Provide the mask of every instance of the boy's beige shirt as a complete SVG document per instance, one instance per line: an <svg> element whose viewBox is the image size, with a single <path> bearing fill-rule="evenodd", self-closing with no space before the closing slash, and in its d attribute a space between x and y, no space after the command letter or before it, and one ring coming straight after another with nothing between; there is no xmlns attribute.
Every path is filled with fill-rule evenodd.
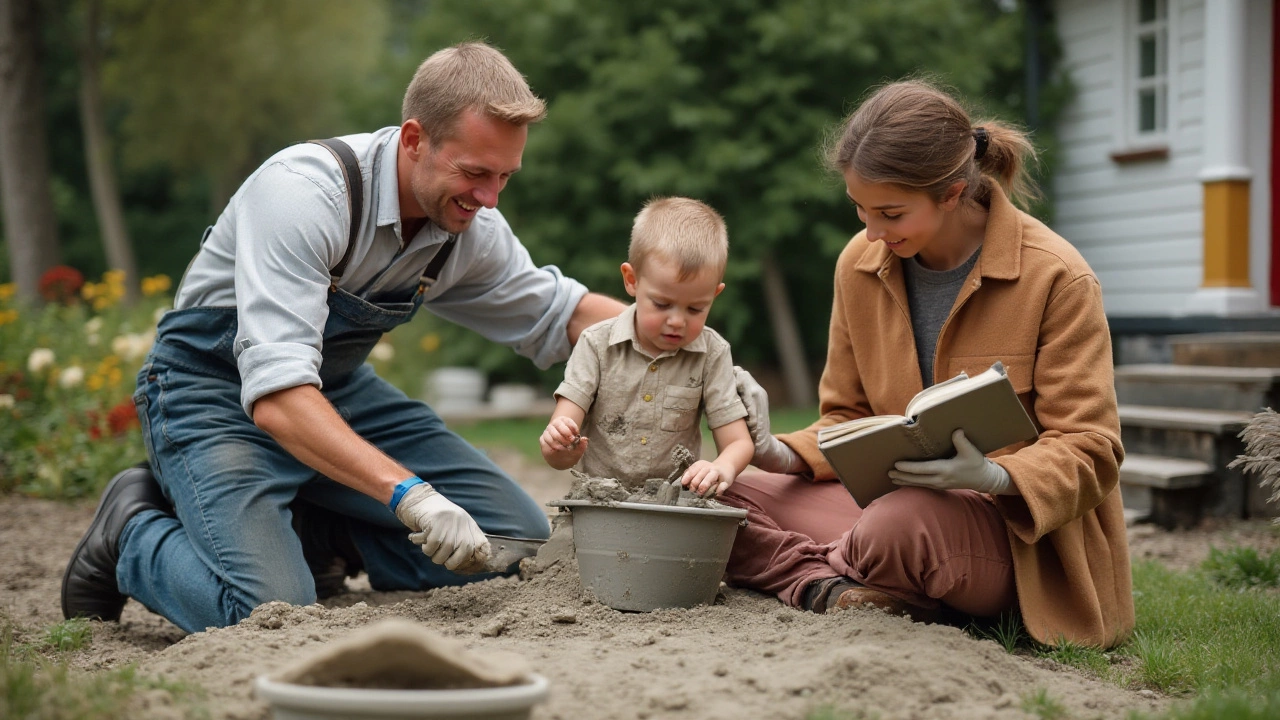
<svg viewBox="0 0 1280 720"><path fill-rule="evenodd" d="M579 432L590 440L586 452L576 468L591 476L615 478L629 486L640 486L648 478L665 478L676 468L670 452L678 445L684 445L698 459L701 447L700 416L704 411L712 430L748 416L735 387L730 345L708 326L688 346L653 357L642 349L635 331L635 304L616 317L593 325L582 333L569 359L564 379L554 395L570 400L584 409L586 418Z"/></svg>

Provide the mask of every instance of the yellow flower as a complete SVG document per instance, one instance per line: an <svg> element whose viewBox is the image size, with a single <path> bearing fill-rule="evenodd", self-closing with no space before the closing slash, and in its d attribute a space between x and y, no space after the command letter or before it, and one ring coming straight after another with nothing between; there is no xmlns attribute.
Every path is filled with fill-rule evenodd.
<svg viewBox="0 0 1280 720"><path fill-rule="evenodd" d="M10 309L0 311L0 326L15 322L19 319L19 314L17 310Z"/></svg>
<svg viewBox="0 0 1280 720"><path fill-rule="evenodd" d="M81 295L84 300L91 301L95 299L99 294L99 287L97 284L90 282L86 282L81 289Z"/></svg>
<svg viewBox="0 0 1280 720"><path fill-rule="evenodd" d="M441 342L439 336L434 333L428 333L422 337L419 344L425 353L432 353L439 349Z"/></svg>
<svg viewBox="0 0 1280 720"><path fill-rule="evenodd" d="M102 279L103 283L112 286L123 286L125 275L124 271L116 269L103 272Z"/></svg>
<svg viewBox="0 0 1280 720"><path fill-rule="evenodd" d="M102 374L98 373L95 373L86 380L86 388L91 391L95 392L102 389L106 383L106 380Z"/></svg>
<svg viewBox="0 0 1280 720"><path fill-rule="evenodd" d="M12 298L16 293L16 283L4 283L0 285L0 301L6 301Z"/></svg>
<svg viewBox="0 0 1280 720"><path fill-rule="evenodd" d="M144 296L152 296L166 292L171 288L171 280L167 275L161 274L155 276L144 278L141 282L141 290Z"/></svg>

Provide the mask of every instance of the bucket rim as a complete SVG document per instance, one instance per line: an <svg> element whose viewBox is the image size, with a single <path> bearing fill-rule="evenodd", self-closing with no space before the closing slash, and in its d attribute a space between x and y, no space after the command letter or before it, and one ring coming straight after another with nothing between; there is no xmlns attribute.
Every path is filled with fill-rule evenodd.
<svg viewBox="0 0 1280 720"><path fill-rule="evenodd" d="M372 716L397 716L412 717L453 716L460 712L475 712L483 709L489 712L512 711L528 708L545 700L548 694L549 680L538 673L529 673L527 681L514 685L485 688L400 690L365 688L341 688L303 685L275 680L268 675L259 675L255 681L255 695L275 707L321 712L320 718L338 711L350 710Z"/></svg>
<svg viewBox="0 0 1280 720"><path fill-rule="evenodd" d="M745 509L729 507L719 508L704 508L664 505L652 503L637 503L621 501L602 501L583 499L562 499L546 502L546 506L570 509L577 508L610 508L676 514L745 519L748 513Z"/></svg>

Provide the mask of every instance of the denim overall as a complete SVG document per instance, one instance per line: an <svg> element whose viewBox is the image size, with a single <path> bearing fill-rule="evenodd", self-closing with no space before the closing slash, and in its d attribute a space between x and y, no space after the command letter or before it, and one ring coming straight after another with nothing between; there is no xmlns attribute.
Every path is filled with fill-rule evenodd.
<svg viewBox="0 0 1280 720"><path fill-rule="evenodd" d="M189 632L235 624L263 602L281 601L302 606L316 601L315 585L291 522L290 502L299 497L349 517L352 535L374 590L415 590L462 584L493 575L459 576L430 561L407 537L409 531L385 504L322 476L293 457L251 421L240 404L241 381L232 350L238 322L235 308L193 308L165 314L159 325L155 344L140 372L135 397L153 472L175 509L176 518L153 510L141 512L129 521L121 535L117 577L121 591ZM373 304L338 288L329 293L321 366L322 393L357 434L405 466L469 513L486 533L545 539L550 532L543 509L483 454L447 428L434 411L378 377L365 359L382 334L411 319L422 303L423 289L431 279L426 276L409 302Z"/></svg>

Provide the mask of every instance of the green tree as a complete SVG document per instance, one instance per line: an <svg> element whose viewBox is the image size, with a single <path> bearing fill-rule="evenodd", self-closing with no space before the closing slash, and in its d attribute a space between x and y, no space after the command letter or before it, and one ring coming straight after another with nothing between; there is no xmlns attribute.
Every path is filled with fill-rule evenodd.
<svg viewBox="0 0 1280 720"><path fill-rule="evenodd" d="M802 373L824 355L834 259L859 225L837 178L822 170L819 149L822 138L868 88L880 82L923 72L934 74L1000 115L1021 119L1022 16L991 2L939 0L796 0L785 2L680 0L661 3L615 3L604 0L527 0L517 12L499 0L437 0L421 18L413 41L423 54L460 40L481 37L504 49L549 104L549 118L531 133L523 169L504 193L503 209L538 261L555 263L596 290L618 293L618 264L624 259L632 216L649 196L686 194L707 201L727 217L732 248L726 290L714 307L712 323L734 343L736 361L755 365L782 362L793 394L802 402L814 384Z"/></svg>
<svg viewBox="0 0 1280 720"><path fill-rule="evenodd" d="M242 2L175 3L162 0L112 0L106 22L112 29L103 73L106 97L121 104L123 115L119 127L127 169L137 172L160 166L180 173L205 175L210 183L210 212L219 213L237 186L258 163L286 144L355 130L345 114L348 100L367 97L363 87L385 53L382 44L389 23L385 3L353 3L342 0L246 0Z"/></svg>

